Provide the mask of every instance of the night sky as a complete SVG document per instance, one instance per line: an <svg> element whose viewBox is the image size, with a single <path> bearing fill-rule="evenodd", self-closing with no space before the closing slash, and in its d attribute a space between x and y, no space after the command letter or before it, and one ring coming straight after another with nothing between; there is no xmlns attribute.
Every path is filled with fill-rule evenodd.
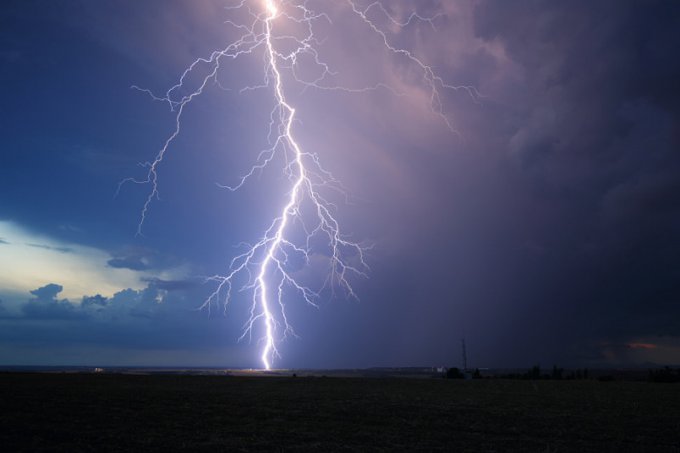
<svg viewBox="0 0 680 453"><path fill-rule="evenodd" d="M317 309L292 296L287 299L290 319L299 337L281 342L278 367L460 366L460 339L465 336L470 365L479 367L580 366L598 367L680 363L680 1L384 0L391 15L405 21L413 10L434 20L395 27L374 9L374 18L396 45L419 56L450 84L476 87L479 98L464 90L443 90L442 108L455 133L431 109L421 75L401 57L386 52L379 39L341 0L308 2L332 18L319 26L320 51L343 86L360 87L385 83L398 89L400 97L384 89L360 93L290 88L299 115L294 132L305 149L313 149L349 192L336 211L344 232L372 247L368 255L369 277L352 281L360 301L325 294ZM227 309L197 310L214 287L202 277L224 273L240 242L254 242L278 212L287 181L276 168L263 172L234 194L217 185L237 182L266 144L272 90L238 91L263 82L263 51L226 64L213 84L186 109L181 132L159 169L160 199L152 204L141 236L135 235L149 187L127 183L116 197L117 184L126 177L145 177L139 163L152 159L174 128L174 113L131 85L161 93L173 86L189 63L236 39L227 0L84 1L5 0L0 7L0 288L0 365L122 365L260 367L257 330L252 341L239 341L249 306L247 294L237 294ZM299 272L311 281L322 279L313 261Z"/></svg>

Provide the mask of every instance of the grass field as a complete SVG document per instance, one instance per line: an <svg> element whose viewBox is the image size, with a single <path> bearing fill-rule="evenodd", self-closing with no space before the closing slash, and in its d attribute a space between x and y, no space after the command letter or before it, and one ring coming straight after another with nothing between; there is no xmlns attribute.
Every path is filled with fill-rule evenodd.
<svg viewBox="0 0 680 453"><path fill-rule="evenodd" d="M238 377L162 375L0 373L0 452L48 450L55 451L149 451L174 450L235 451L263 450L268 451L367 451L538 451L547 452L586 451L680 451L680 385L636 382L475 380L312 377Z"/></svg>

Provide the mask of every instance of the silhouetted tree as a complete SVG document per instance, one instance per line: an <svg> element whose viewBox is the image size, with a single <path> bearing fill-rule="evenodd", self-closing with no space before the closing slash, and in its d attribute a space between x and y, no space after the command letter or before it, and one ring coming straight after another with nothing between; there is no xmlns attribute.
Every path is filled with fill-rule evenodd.
<svg viewBox="0 0 680 453"><path fill-rule="evenodd" d="M561 368L558 368L557 365L554 365L553 368L551 378L557 380L559 380L563 379L563 371L565 371Z"/></svg>
<svg viewBox="0 0 680 453"><path fill-rule="evenodd" d="M680 382L680 370L673 370L667 366L665 368L657 370L649 370L649 381L653 382L672 383L676 382Z"/></svg>
<svg viewBox="0 0 680 453"><path fill-rule="evenodd" d="M539 365L535 365L529 370L527 372L525 376L528 379L536 380L541 378L541 372L540 367Z"/></svg>
<svg viewBox="0 0 680 453"><path fill-rule="evenodd" d="M464 376L458 368L455 367L447 369L446 378L451 379L462 379L465 377Z"/></svg>

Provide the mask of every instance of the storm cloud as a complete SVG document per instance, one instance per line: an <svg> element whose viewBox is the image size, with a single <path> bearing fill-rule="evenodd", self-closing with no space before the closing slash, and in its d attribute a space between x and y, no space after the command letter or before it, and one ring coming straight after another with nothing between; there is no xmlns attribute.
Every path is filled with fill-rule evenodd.
<svg viewBox="0 0 680 453"><path fill-rule="evenodd" d="M370 278L355 282L360 302L332 299L317 309L292 300L289 313L300 338L282 344L282 366L457 365L460 338L465 336L474 366L529 366L536 363L589 366L680 363L680 264L680 60L675 55L680 47L680 3L669 1L436 1L385 1L386 9L401 21L413 10L437 18L395 29L375 10L372 17L390 30L389 38L418 55L452 85L475 87L480 97L465 89L444 91L442 109L456 131L450 131L432 110L427 91L402 56L385 53L379 36L350 14L345 2L309 1L335 19L318 25L325 59L337 73L335 81L355 88L388 81L402 96L383 89L357 94L318 90L295 90L300 144L313 150L348 190L348 203L338 203L338 215L347 234L373 245L369 253ZM160 199L153 202L142 236L134 236L146 193L134 184L112 197L118 182L155 154L173 126L172 117L161 105L127 88L133 84L164 92L187 64L234 37L223 1L149 1L140 6L72 1L59 8L12 0L0 15L0 55L17 55L2 62L1 82L18 88L8 93L0 181L0 216L57 239L54 244L80 244L106 251L107 271L127 270L139 275L142 286L59 301L60 285L45 285L20 302L19 321L3 319L3 344L50 337L57 344L140 351L135 360L153 359L153 351L192 351L210 362L216 344L229 345L241 364L256 345L237 344L249 298L239 291L224 316L195 311L213 288L202 277L223 273L241 241L252 242L269 223L281 194L281 174L264 173L237 194L216 186L235 181L264 145L271 108L266 90L238 94L242 87L262 82L262 58L226 67L219 82L187 110L184 129L159 172ZM55 188L54 172L68 176Z"/></svg>

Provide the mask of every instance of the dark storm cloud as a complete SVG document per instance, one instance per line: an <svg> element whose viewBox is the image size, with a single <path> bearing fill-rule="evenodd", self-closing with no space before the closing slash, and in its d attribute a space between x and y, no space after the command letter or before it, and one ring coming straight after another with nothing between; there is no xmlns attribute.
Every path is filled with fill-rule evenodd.
<svg viewBox="0 0 680 453"><path fill-rule="evenodd" d="M416 114L407 122L399 109L381 112L381 120L403 125L394 142L376 137L375 142L384 145L384 160L394 166L391 174L379 167L367 181L351 180L350 187L369 187L362 196L375 202L380 213L379 230L383 232L371 280L364 289L371 303L380 306L371 325L392 325L376 334L389 336L385 349L396 347L395 361L412 353L437 360L437 350L451 350L450 334L466 335L481 363L530 365L532 361L582 363L601 359L602 344L627 344L645 336L678 335L680 327L680 269L674 260L680 251L680 172L679 96L680 64L672 49L680 47L680 5L672 2L583 2L486 1L443 5L451 14L437 25L446 39L423 39L420 51L439 68L448 68L446 80L473 82L485 95L477 106L466 103L464 98L447 98L462 141L408 129L414 123L426 131ZM370 154L352 161L356 169L369 165ZM390 254L402 264L395 266L380 260ZM336 140L348 141L352 133ZM367 220L377 214L365 212Z"/></svg>
<svg viewBox="0 0 680 453"><path fill-rule="evenodd" d="M97 321L110 321L114 320L123 321L125 317L163 318L184 317L184 310L194 310L198 308L186 299L186 291L199 288L199 281L191 281L151 279L145 288L138 290L128 288L117 292L112 297L106 297L99 294L92 296L85 296L77 303L66 299L58 300L57 295L63 291L63 286L52 283L29 292L35 297L22 304L24 318L67 318L72 316ZM176 296L170 293L185 292Z"/></svg>
<svg viewBox="0 0 680 453"><path fill-rule="evenodd" d="M63 247L55 247L43 244L33 243L26 243L27 246L35 248L40 248L40 249L56 251L63 253L70 253L73 251L71 248Z"/></svg>
<svg viewBox="0 0 680 453"><path fill-rule="evenodd" d="M56 247L43 244L31 243L26 243L26 245L30 247L43 249L48 250L56 251L62 253L72 253L73 249L72 248L64 247Z"/></svg>
<svg viewBox="0 0 680 453"><path fill-rule="evenodd" d="M166 280L158 278L143 278L142 281L147 282L150 286L161 290L170 291L181 291L193 289L201 285L202 283L199 279L193 278L194 279L174 280Z"/></svg>
<svg viewBox="0 0 680 453"><path fill-rule="evenodd" d="M68 363L100 363L126 365L137 363L141 365L158 364L178 364L178 360L187 365L208 365L221 363L233 366L245 366L249 363L242 351L249 348L247 344L239 348L229 348L215 344L215 337L223 337L225 332L234 330L234 324L223 316L210 317L207 312L197 311L193 301L204 296L194 293L188 297L157 288L151 283L148 287L140 290L125 289L108 298L100 295L83 297L79 305L67 300L57 300L57 296L64 289L59 284L50 284L30 292L36 297L24 304L22 312L15 316L5 316L0 303L0 344L22 351L29 351L33 348L41 348L48 342L57 356L66 357ZM37 359L38 364L52 363L48 356ZM24 358L16 357L14 363L24 362ZM139 363L137 357L141 353L144 357ZM84 358L83 351L89 351ZM146 351L154 351L149 356Z"/></svg>
<svg viewBox="0 0 680 453"><path fill-rule="evenodd" d="M84 316L67 300L58 300L57 296L64 288L60 285L52 283L29 292L35 296L22 306L22 312L25 317L32 319L70 319Z"/></svg>
<svg viewBox="0 0 680 453"><path fill-rule="evenodd" d="M139 317L152 318L162 313L165 308L161 303L164 295L163 290L157 288L152 284L141 290L126 289L118 292L109 298L99 295L83 297L78 305L67 299L58 300L57 295L63 291L63 286L52 283L29 292L36 297L34 297L21 306L23 317L27 319L81 319L85 322L100 321L123 320L127 317Z"/></svg>
<svg viewBox="0 0 680 453"><path fill-rule="evenodd" d="M63 291L63 286L56 284L52 283L31 291L29 292L35 296L36 296L36 300L43 301L48 300L53 300L56 298L57 294Z"/></svg>
<svg viewBox="0 0 680 453"><path fill-rule="evenodd" d="M143 257L137 256L128 256L130 257L118 258L112 258L107 262L108 266L115 268L123 268L138 271L146 270L150 267L143 261Z"/></svg>
<svg viewBox="0 0 680 453"><path fill-rule="evenodd" d="M102 308L106 306L109 300L105 297L98 294L94 296L86 296L82 298L81 306L84 310L92 307L96 309Z"/></svg>
<svg viewBox="0 0 680 453"><path fill-rule="evenodd" d="M142 247L128 247L123 250L114 254L114 257L107 262L108 266L115 268L121 268L136 271L156 270L167 269L180 264L178 259L169 255L161 253L157 251Z"/></svg>
<svg viewBox="0 0 680 453"><path fill-rule="evenodd" d="M680 119L680 90L675 82L680 78L680 60L671 56L680 44L677 24L680 19L680 5L674 2L509 2L481 1L475 12L475 32L485 40L501 42L514 63L523 70L522 92L506 94L513 102L515 130L505 140L503 152L510 167L507 172L517 178L530 201L542 207L522 223L533 233L532 241L545 255L541 259L552 283L535 295L536 304L560 304L568 308L554 308L573 315L559 322L564 344L581 339L592 341L614 337L680 334L679 270L674 258L680 250L680 145L678 130Z"/></svg>

